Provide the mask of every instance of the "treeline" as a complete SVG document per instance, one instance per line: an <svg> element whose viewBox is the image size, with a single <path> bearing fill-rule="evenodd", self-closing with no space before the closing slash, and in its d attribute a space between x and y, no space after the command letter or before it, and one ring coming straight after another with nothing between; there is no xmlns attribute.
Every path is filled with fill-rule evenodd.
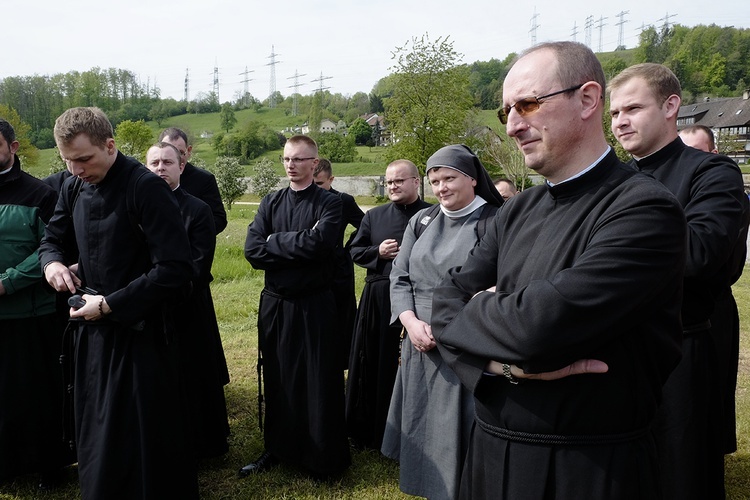
<svg viewBox="0 0 750 500"><path fill-rule="evenodd" d="M122 121L153 120L159 124L168 117L188 113L202 113L219 112L221 105L215 93L199 93L189 102L160 98L159 89L145 84L131 71L113 68L103 69L96 67L84 72L73 71L63 74L8 77L0 81L0 104L15 110L30 128L30 141L40 148L53 147L52 129L55 119L66 109L76 106L98 106L106 112L115 126ZM638 48L599 54L608 78L630 65L641 62L664 63L674 71L682 83L684 91L683 101L689 103L706 95L720 97L739 96L750 84L750 30L712 25L691 27L672 25L665 29L650 27L642 31ZM321 105L314 105L312 95L283 96L279 91L262 102L249 94L235 96L231 105L235 110L268 106L281 108L290 116L299 116L299 123L327 118L350 126L357 117L369 112L380 113L384 111L383 103L392 94L391 75L380 80L369 93L358 92L351 96L325 91L317 96ZM478 61L468 65L470 90L475 107L482 109L496 109L500 106L502 81L515 54L510 54L503 60ZM312 108L323 116L309 117Z"/></svg>

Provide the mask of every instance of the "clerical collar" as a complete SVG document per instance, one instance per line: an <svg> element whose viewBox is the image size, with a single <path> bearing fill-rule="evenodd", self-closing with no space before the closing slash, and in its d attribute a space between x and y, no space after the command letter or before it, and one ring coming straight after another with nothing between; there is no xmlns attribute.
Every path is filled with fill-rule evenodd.
<svg viewBox="0 0 750 500"><path fill-rule="evenodd" d="M555 183L553 183L548 180L546 181L549 186L552 187L563 183L568 182L581 176L591 170L597 165L610 153L611 147L607 145L607 148L602 155L589 166L583 170L572 176L562 181Z"/></svg>
<svg viewBox="0 0 750 500"><path fill-rule="evenodd" d="M12 170L13 166L12 164L8 169L1 171L0 170L0 175L4 175L9 173Z"/></svg>
<svg viewBox="0 0 750 500"><path fill-rule="evenodd" d="M172 191L174 192L178 190L180 188L180 184L178 184Z"/></svg>
<svg viewBox="0 0 750 500"><path fill-rule="evenodd" d="M473 212L487 203L481 196L476 195L473 201L467 206L457 210L453 211L447 209L441 205L440 206L441 212L448 217L452 219L460 218L469 214Z"/></svg>
<svg viewBox="0 0 750 500"><path fill-rule="evenodd" d="M293 191L296 192L301 192L306 190L315 182L311 181L310 184L305 187L301 189L294 189L290 184L289 188Z"/></svg>

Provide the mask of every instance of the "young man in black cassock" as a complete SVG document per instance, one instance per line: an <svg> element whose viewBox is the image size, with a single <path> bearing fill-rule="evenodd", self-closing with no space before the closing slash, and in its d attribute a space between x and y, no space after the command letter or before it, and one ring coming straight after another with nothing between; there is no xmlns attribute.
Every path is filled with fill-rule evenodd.
<svg viewBox="0 0 750 500"><path fill-rule="evenodd" d="M110 122L99 108L70 108L57 119L53 133L62 157L73 176L64 182L54 214L46 229L39 256L46 280L55 290L73 292L84 285L83 306L71 308L71 337L67 343L72 381L76 444L82 499L114 499L198 498L196 463L189 446L180 391L175 335L167 320L168 304L182 296L191 271L190 249L179 208L167 185L134 159L124 156L116 149ZM79 253L78 263L68 268L65 241L74 233Z"/></svg>
<svg viewBox="0 0 750 500"><path fill-rule="evenodd" d="M202 459L222 455L228 451L229 428L224 391L224 387L229 381L229 375L209 286L212 279L211 271L216 245L216 234L211 209L206 203L184 191L181 187L181 174L185 165L177 148L166 142L158 142L149 149L146 156L146 167L166 181L178 202L190 245L193 268L189 297L175 306L173 317L175 329L180 333L177 339L180 357L180 373L188 404L188 414L192 439L197 457Z"/></svg>
<svg viewBox="0 0 750 500"><path fill-rule="evenodd" d="M545 177L545 185L533 187L506 202L462 267L452 269L433 294L432 330L442 354L475 397L476 416L459 491L462 499L658 499L660 494L657 458L653 437L648 433L661 397L661 387L679 360L681 331L679 314L685 250L686 224L680 205L663 186L620 162L605 138L602 124L605 80L601 65L591 49L572 41L536 45L520 56L509 71L503 85L503 107L498 115L524 156L526 165Z"/></svg>
<svg viewBox="0 0 750 500"><path fill-rule="evenodd" d="M215 176L209 171L196 167L189 162L192 152L192 146L188 142L187 134L179 128L171 127L163 130L159 137L159 141L165 142L174 146L178 149L185 166L181 175L181 188L185 191L208 204L213 214L215 230L217 235L227 227L227 217Z"/></svg>
<svg viewBox="0 0 750 500"><path fill-rule="evenodd" d="M264 396L266 405L264 434L265 450L258 460L242 468L238 473L243 476L264 471L279 461L300 467L318 477L338 475L350 465L350 455L344 420L343 374L339 361L336 304L332 290L335 260L332 256L341 238L340 227L342 215L340 198L313 184L313 172L318 160L317 144L307 136L294 136L285 143L283 162L291 186L264 197L253 221L248 228L244 254L254 268L265 271L265 285L261 295L258 313L259 352L262 357Z"/></svg>
<svg viewBox="0 0 750 500"><path fill-rule="evenodd" d="M380 450L385 425L398 366L401 325L390 325L390 304L389 275L409 219L420 210L431 205L419 198L420 176L417 168L410 160L396 160L386 167L385 184L391 203L368 210L350 244L350 251L353 261L368 270L356 318L347 378L346 405L347 429L355 445Z"/></svg>
<svg viewBox="0 0 750 500"><path fill-rule="evenodd" d="M726 424L723 401L726 383L720 376L728 372L728 355L718 356L717 347L732 338L731 323L712 325L711 318L717 303L741 274L743 268L749 211L740 170L730 158L684 146L677 133L677 120L681 99L681 88L678 78L664 65L648 63L631 66L615 77L610 84L612 130L619 142L634 158L632 163L637 169L653 176L671 191L682 205L688 222L687 250L682 307L682 360L665 385L663 402L654 427L663 479L663 499L724 499L724 430Z"/></svg>
<svg viewBox="0 0 750 500"><path fill-rule="evenodd" d="M340 227L340 242L335 252L337 262L335 280L333 288L339 319L337 325L340 330L340 340L339 344L341 368L345 371L348 367L350 350L357 306L355 290L353 261L349 253L349 242L343 242L347 225L351 225L356 229L349 240L354 236L359 228L365 213L357 205L353 196L332 188L334 178L330 161L326 159L320 159L313 173L314 183L318 186L339 197L342 202L342 219Z"/></svg>

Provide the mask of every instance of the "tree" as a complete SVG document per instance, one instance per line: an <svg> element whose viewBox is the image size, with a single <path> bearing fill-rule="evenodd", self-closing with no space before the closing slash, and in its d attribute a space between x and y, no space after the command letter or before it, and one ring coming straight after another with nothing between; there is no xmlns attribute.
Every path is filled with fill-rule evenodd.
<svg viewBox="0 0 750 500"><path fill-rule="evenodd" d="M4 118L14 128L16 139L19 143L19 147L17 154L21 160L23 165L27 167L34 166L37 164L39 157L39 150L30 142L30 135L31 127L23 121L17 112L13 109L0 104L0 117Z"/></svg>
<svg viewBox="0 0 750 500"><path fill-rule="evenodd" d="M115 138L117 142L118 148L124 154L135 158L142 162L144 161L147 150L154 142L154 138L153 133L143 120L134 121L130 120L126 120L119 123L115 130Z"/></svg>
<svg viewBox="0 0 750 500"><path fill-rule="evenodd" d="M322 101L323 97L322 92L318 91L314 95L313 97L309 115L308 124L309 131L314 134L319 132L322 120Z"/></svg>
<svg viewBox="0 0 750 500"><path fill-rule="evenodd" d="M358 118L349 126L349 135L352 136L356 145L365 145L372 135L372 129L363 118Z"/></svg>
<svg viewBox="0 0 750 500"><path fill-rule="evenodd" d="M396 62L392 68L393 95L385 101L386 111L385 118L396 142L387 153L388 159L409 158L424 172L425 161L440 147L459 141L464 129L465 120L472 106L472 99L469 89L468 68L458 65L462 56L453 49L453 43L446 37L431 41L426 33L420 39L412 38L411 43L396 49L392 56Z"/></svg>
<svg viewBox="0 0 750 500"><path fill-rule="evenodd" d="M486 166L494 165L499 166L502 170L503 174L515 184L518 189L522 190L531 183L529 177L532 171L526 166L524 156L516 145L513 139L508 137L504 133L501 137L494 133L486 133L481 135L478 139L481 145L480 159L488 165Z"/></svg>
<svg viewBox="0 0 750 500"><path fill-rule="evenodd" d="M227 209L231 210L232 204L246 192L247 188L248 182L244 177L244 171L237 157L218 157L214 166L210 171L215 175L221 198Z"/></svg>
<svg viewBox="0 0 750 500"><path fill-rule="evenodd" d="M273 163L269 158L263 158L257 162L253 169L256 174L252 177L251 184L252 192L261 198L262 198L275 189L279 181L279 177L276 173Z"/></svg>
<svg viewBox="0 0 750 500"><path fill-rule="evenodd" d="M337 133L330 133L313 134L319 148L319 156L328 159L332 162L352 162L358 157L353 138L351 136L345 137Z"/></svg>
<svg viewBox="0 0 750 500"><path fill-rule="evenodd" d="M224 103L221 108L220 115L220 127L228 133L235 126L237 122L237 118L235 117L235 113L230 103Z"/></svg>

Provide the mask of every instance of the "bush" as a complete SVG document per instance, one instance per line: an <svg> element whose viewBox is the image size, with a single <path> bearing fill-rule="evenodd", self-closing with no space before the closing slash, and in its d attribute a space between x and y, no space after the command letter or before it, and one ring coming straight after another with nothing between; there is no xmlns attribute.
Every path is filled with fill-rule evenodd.
<svg viewBox="0 0 750 500"><path fill-rule="evenodd" d="M244 176L244 171L237 157L219 157L216 162L213 168L208 169L215 175L221 198L227 209L231 210L232 204L246 192L248 183Z"/></svg>
<svg viewBox="0 0 750 500"><path fill-rule="evenodd" d="M252 192L262 198L274 190L279 182L279 177L276 173L272 161L266 157L257 162L253 169L255 174L251 181L251 186Z"/></svg>

